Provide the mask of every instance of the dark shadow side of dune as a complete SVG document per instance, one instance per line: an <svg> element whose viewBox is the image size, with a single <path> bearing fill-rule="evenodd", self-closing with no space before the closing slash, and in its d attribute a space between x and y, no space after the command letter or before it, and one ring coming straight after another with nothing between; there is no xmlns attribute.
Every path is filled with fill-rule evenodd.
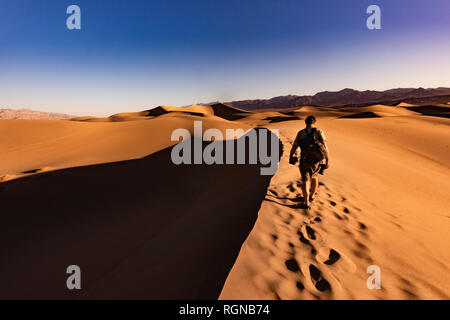
<svg viewBox="0 0 450 320"><path fill-rule="evenodd" d="M439 117L444 118L450 118L450 105L447 109L447 107L443 107L430 105L425 105L423 106L422 106L405 107L405 109L427 116Z"/></svg>
<svg viewBox="0 0 450 320"><path fill-rule="evenodd" d="M270 117L267 117L262 120L269 120L269 123L277 123L287 121L295 120L299 120L299 118L294 116L274 116Z"/></svg>
<svg viewBox="0 0 450 320"><path fill-rule="evenodd" d="M353 119L370 118L380 118L380 116L373 112L369 112L363 112L357 113L341 116L338 118L345 119Z"/></svg>
<svg viewBox="0 0 450 320"><path fill-rule="evenodd" d="M0 187L1 218L0 233L0 298L7 299L217 299L228 274L236 259L242 244L253 227L271 177L260 175L261 165L174 165L171 161L171 147L141 159L66 169L36 175L4 183ZM66 270L69 265L78 265L81 269L81 290L68 290L66 286ZM281 156L282 144L278 141Z"/></svg>

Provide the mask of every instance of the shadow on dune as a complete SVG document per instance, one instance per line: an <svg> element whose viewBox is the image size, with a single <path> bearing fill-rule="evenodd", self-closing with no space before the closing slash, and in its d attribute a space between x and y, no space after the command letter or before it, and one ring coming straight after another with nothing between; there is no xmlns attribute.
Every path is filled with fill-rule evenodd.
<svg viewBox="0 0 450 320"><path fill-rule="evenodd" d="M275 123L294 120L299 120L299 118L294 116L285 116L287 117L279 116L271 116L273 117L269 117L262 119L265 120L269 120L271 124L272 123Z"/></svg>
<svg viewBox="0 0 450 320"><path fill-rule="evenodd" d="M197 116L204 117L204 115L203 113L187 111L184 111L180 109L179 111L168 111L166 110L162 107L157 107L152 109L144 111L145 112L147 117L155 117L170 113L174 113L192 115Z"/></svg>
<svg viewBox="0 0 450 320"><path fill-rule="evenodd" d="M261 164L249 165L174 165L171 161L171 147L141 159L66 169L40 174L1 184L0 193L1 212L0 239L0 298L115 299L217 299L242 244L254 225L260 205L264 198L271 176L260 176ZM66 270L69 265L81 266L82 290L69 291L66 286ZM281 156L282 144L278 141Z"/></svg>
<svg viewBox="0 0 450 320"><path fill-rule="evenodd" d="M356 113L348 115L341 116L338 118L349 118L347 119L356 118L379 118L380 116L373 112L362 112L360 113Z"/></svg>
<svg viewBox="0 0 450 320"><path fill-rule="evenodd" d="M235 108L225 104L219 103L211 105L215 116L217 116L227 120L232 121L238 120L246 117L249 113L246 111Z"/></svg>
<svg viewBox="0 0 450 320"><path fill-rule="evenodd" d="M443 107L430 105L428 106L423 106L405 107L405 109L407 109L411 111L419 113L426 116L430 116L446 118L450 118L450 106L448 107Z"/></svg>

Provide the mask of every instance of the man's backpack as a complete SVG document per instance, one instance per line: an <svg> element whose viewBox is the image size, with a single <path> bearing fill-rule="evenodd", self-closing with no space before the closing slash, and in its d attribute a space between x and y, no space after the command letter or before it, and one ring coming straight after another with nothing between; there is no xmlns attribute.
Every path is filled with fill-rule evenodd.
<svg viewBox="0 0 450 320"><path fill-rule="evenodd" d="M306 135L299 141L300 149L301 147L302 158L301 160L311 165L315 165L325 159L327 154L325 146L321 141L318 141L316 134L316 128L312 128L310 132L305 129Z"/></svg>

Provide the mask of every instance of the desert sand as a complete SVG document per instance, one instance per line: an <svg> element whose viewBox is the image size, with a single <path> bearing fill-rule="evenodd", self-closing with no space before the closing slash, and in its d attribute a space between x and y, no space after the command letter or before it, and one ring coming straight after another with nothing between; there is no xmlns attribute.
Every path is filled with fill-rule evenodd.
<svg viewBox="0 0 450 320"><path fill-rule="evenodd" d="M69 120L0 120L0 150L0 203L2 219L0 230L0 298L17 298L234 299L450 299L449 204L450 106L378 105L357 108L305 107L289 112L248 112L219 104L211 106L170 107L164 106L140 112L119 114L105 118L81 117ZM194 120L203 120L203 129L254 128L278 129L282 153L278 171L273 177L259 175L259 165L173 165L170 160L171 132L178 127L192 131ZM320 179L318 193L311 210L299 209L302 202L298 167L288 164L289 151L296 134L304 125L303 118L310 114L315 115L327 138L331 155L330 168ZM66 267L72 264L80 265L83 276L81 291L69 291L66 287ZM375 264L381 269L381 290L368 290L366 268Z"/></svg>

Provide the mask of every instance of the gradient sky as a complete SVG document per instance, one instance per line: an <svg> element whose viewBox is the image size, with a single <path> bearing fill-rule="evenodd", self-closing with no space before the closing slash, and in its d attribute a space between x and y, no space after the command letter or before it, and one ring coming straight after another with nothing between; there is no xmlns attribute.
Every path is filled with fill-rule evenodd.
<svg viewBox="0 0 450 320"><path fill-rule="evenodd" d="M319 91L347 88L381 90L396 87L429 87L450 86L450 0L413 1L409 0L356 0L334 1L314 0L91 0L0 0L0 108L23 108L80 115L108 115L119 112L136 111L161 105L186 105L194 103L270 97L289 94L313 94ZM80 5L82 13L82 30L69 31L66 27L66 8L72 4ZM372 4L380 5L382 14L382 30L368 30L366 26L366 8Z"/></svg>

